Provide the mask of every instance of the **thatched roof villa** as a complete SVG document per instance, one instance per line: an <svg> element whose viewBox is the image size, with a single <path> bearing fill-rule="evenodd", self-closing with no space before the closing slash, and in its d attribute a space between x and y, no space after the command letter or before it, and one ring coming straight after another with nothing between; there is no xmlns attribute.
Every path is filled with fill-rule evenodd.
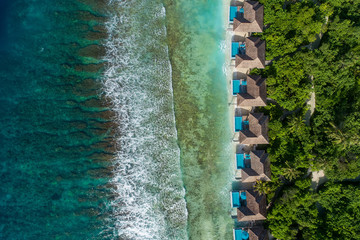
<svg viewBox="0 0 360 240"><path fill-rule="evenodd" d="M230 13L235 11L235 7L236 9L236 13L232 15L234 16L232 20L233 24L233 31L236 32L261 32L263 31L264 13L264 6L258 2L256 1L245 1L242 9L238 6L231 6L230 9Z"/></svg>
<svg viewBox="0 0 360 240"><path fill-rule="evenodd" d="M237 222L252 221L258 221L266 219L266 196L258 193L252 190L245 190L243 191L234 191L231 193L232 207L237 208Z"/></svg>
<svg viewBox="0 0 360 240"><path fill-rule="evenodd" d="M249 229L249 240L267 240L269 239L268 235L268 231L262 227L258 226L260 227L254 227Z"/></svg>
<svg viewBox="0 0 360 240"><path fill-rule="evenodd" d="M249 106L253 107L258 106L266 106L266 96L267 98L266 89L266 83L265 79L260 76L254 75L249 75L246 77L246 81L234 80L233 81L233 94L236 93L237 95L237 106L241 107L244 106Z"/></svg>
<svg viewBox="0 0 360 240"><path fill-rule="evenodd" d="M258 180L270 181L271 179L270 161L268 157L268 154L263 150L256 150L252 151L248 154L236 154L237 167L241 172L241 176L242 182L254 182Z"/></svg>
<svg viewBox="0 0 360 240"><path fill-rule="evenodd" d="M238 43L239 45L237 52L236 49L236 42L232 42L232 57L235 58L235 67L236 69L243 68L251 68L249 69L256 68L265 68L265 41L262 41L260 38L256 37L250 37L246 38L244 43Z"/></svg>
<svg viewBox="0 0 360 240"><path fill-rule="evenodd" d="M268 136L268 120L269 122L268 116L266 116L262 113L250 113L248 117L246 122L248 126L242 128L239 132L239 143L242 144L267 144L269 143Z"/></svg>

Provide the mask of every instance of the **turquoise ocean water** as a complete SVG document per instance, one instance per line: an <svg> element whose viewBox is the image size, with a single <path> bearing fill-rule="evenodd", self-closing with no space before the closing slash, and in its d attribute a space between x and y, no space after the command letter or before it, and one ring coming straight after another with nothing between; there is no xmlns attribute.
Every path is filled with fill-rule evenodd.
<svg viewBox="0 0 360 240"><path fill-rule="evenodd" d="M0 126L0 175L0 239L227 239L231 237L231 221L228 215L230 179L229 168L230 156L229 145L230 139L225 78L222 71L224 63L224 39L222 2L213 0L205 1L136 0L132 1L108 0L11 0L0 2Z"/></svg>
<svg viewBox="0 0 360 240"><path fill-rule="evenodd" d="M84 2L68 0L56 1L31 0L2 1L0 63L0 126L0 182L0 239L100 239L108 233L103 232L111 222L106 222L111 210L106 204L113 195L108 179L113 175L111 159L115 150L114 136L116 132L116 126L112 120L114 116L104 98L99 93L101 82L97 80L101 74L104 67L101 59L106 50L98 44L106 35L104 24L105 20L97 5Z"/></svg>
<svg viewBox="0 0 360 240"><path fill-rule="evenodd" d="M233 174L231 169L232 163L232 137L229 118L229 110L227 90L225 57L226 43L224 7L226 3L216 0L203 0L199 1L181 0L179 1L166 1L168 35L170 50L170 55L173 71L173 82L176 118L181 154L181 163L186 194L187 207L189 215L188 220L188 231L190 239L232 239L232 226L233 222L230 216L230 191Z"/></svg>

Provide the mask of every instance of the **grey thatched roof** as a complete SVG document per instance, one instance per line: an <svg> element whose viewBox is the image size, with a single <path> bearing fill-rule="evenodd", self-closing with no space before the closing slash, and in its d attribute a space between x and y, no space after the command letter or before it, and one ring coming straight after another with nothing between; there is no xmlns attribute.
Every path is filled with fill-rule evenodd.
<svg viewBox="0 0 360 240"><path fill-rule="evenodd" d="M241 170L242 182L255 182L255 181L260 179L262 180L269 181L271 177L270 160L269 162L268 154L263 150L256 150L250 152L250 162L251 168L244 168Z"/></svg>
<svg viewBox="0 0 360 240"><path fill-rule="evenodd" d="M243 7L244 11L244 15L238 15L233 21L233 30L236 32L261 32L263 31L264 11L264 6L259 3L260 2L254 1L249 1L245 2Z"/></svg>
<svg viewBox="0 0 360 240"><path fill-rule="evenodd" d="M247 92L245 93L241 93L237 95L237 105L240 106L266 106L266 83L265 79L260 76L254 75L248 75L246 79L247 83Z"/></svg>
<svg viewBox="0 0 360 240"><path fill-rule="evenodd" d="M253 227L248 230L249 236L249 240L267 240L269 239L268 235L268 231L261 226L255 226L257 227Z"/></svg>
<svg viewBox="0 0 360 240"><path fill-rule="evenodd" d="M237 209L237 219L239 222L248 221L265 220L266 218L266 196L264 195L260 195L256 192L252 190L246 190L246 206L242 206Z"/></svg>
<svg viewBox="0 0 360 240"><path fill-rule="evenodd" d="M245 39L246 52L245 55L241 55L237 54L235 57L235 66L237 69L240 68L264 68L265 66L265 41L262 41L260 38L256 37L249 37Z"/></svg>
<svg viewBox="0 0 360 240"><path fill-rule="evenodd" d="M268 138L268 116L266 116L262 113L250 113L247 119L249 122L249 128L248 130L244 129L239 132L239 140L240 144L267 144L269 143Z"/></svg>

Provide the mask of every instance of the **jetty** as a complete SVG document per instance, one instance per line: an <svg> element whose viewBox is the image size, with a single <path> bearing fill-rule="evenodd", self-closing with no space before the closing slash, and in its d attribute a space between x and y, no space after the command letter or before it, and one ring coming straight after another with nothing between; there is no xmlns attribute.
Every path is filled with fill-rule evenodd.
<svg viewBox="0 0 360 240"><path fill-rule="evenodd" d="M228 31L231 32L230 53L230 66L233 73L229 88L231 92L230 97L231 98L229 106L233 115L233 130L234 134L233 139L234 148L234 178L230 194L232 211L231 216L234 220L233 240L265 240L269 239L269 232L263 227L263 223L266 218L266 195L256 191L254 187L257 181L271 181L270 159L268 155L264 149L263 145L269 144L268 131L268 124L269 118L257 109L259 107L266 106L267 102L266 83L266 79L256 75L250 75L251 70L256 68L261 69L265 68L265 42L259 36L253 36L253 33L262 33L264 25L264 6L257 1L231 0L229 8L229 24Z"/></svg>

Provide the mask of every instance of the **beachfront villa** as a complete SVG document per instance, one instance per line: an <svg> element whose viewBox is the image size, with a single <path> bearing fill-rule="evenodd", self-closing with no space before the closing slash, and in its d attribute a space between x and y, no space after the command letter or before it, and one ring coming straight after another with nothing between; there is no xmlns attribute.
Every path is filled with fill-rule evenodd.
<svg viewBox="0 0 360 240"><path fill-rule="evenodd" d="M252 190L245 190L243 191L232 191L231 194L232 207L237 209L237 216L236 218L238 222L259 221L266 219L266 196L258 193Z"/></svg>
<svg viewBox="0 0 360 240"><path fill-rule="evenodd" d="M250 69L255 68L261 68L261 69L265 68L265 41L263 41L257 37L247 37L244 42L232 42L231 51L231 56L235 61L235 68L237 69L246 68Z"/></svg>
<svg viewBox="0 0 360 240"><path fill-rule="evenodd" d="M236 167L241 173L241 178L242 182L254 182L258 180L269 181L271 176L270 163L267 153L263 150L255 150L248 153L236 153Z"/></svg>
<svg viewBox="0 0 360 240"><path fill-rule="evenodd" d="M248 32L263 32L263 24L264 18L263 20L264 7L259 2L255 1L246 1L243 6L230 6L230 17L229 21L233 26L233 31L241 33Z"/></svg>
<svg viewBox="0 0 360 240"><path fill-rule="evenodd" d="M248 106L251 107L262 106L266 106L266 83L265 79L260 76L256 75L248 75L245 80L236 80L236 79L232 81L233 89L233 95L237 95L237 106L240 107Z"/></svg>
<svg viewBox="0 0 360 240"><path fill-rule="evenodd" d="M242 144L267 144L269 143L268 136L268 116L266 116L262 113L249 113L249 116L248 116L245 121L244 118L240 119L244 122L246 122L246 126L245 127L242 123L242 128L239 132L239 143ZM235 127L236 125L236 118L235 120Z"/></svg>
<svg viewBox="0 0 360 240"><path fill-rule="evenodd" d="M270 162L268 155L264 150L256 150L256 144L269 144L268 133L268 117L261 113L256 112L255 107L266 106L267 99L266 88L266 80L260 76L252 75L248 75L251 69L258 68L262 69L265 68L265 42L258 37L251 37L252 33L258 33L263 32L264 24L264 6L257 1L235 0L231 0L230 5L229 20L230 24L228 30L233 33L231 45L231 57L230 66L234 67L233 78L231 82L231 87L232 93L230 106L236 106L234 110L234 135L233 135L235 146L235 180L231 194L232 218L236 219L233 234L234 240L269 240L268 231L264 229L262 221L266 219L266 196L254 191L253 188L257 180L270 181L271 177Z"/></svg>

